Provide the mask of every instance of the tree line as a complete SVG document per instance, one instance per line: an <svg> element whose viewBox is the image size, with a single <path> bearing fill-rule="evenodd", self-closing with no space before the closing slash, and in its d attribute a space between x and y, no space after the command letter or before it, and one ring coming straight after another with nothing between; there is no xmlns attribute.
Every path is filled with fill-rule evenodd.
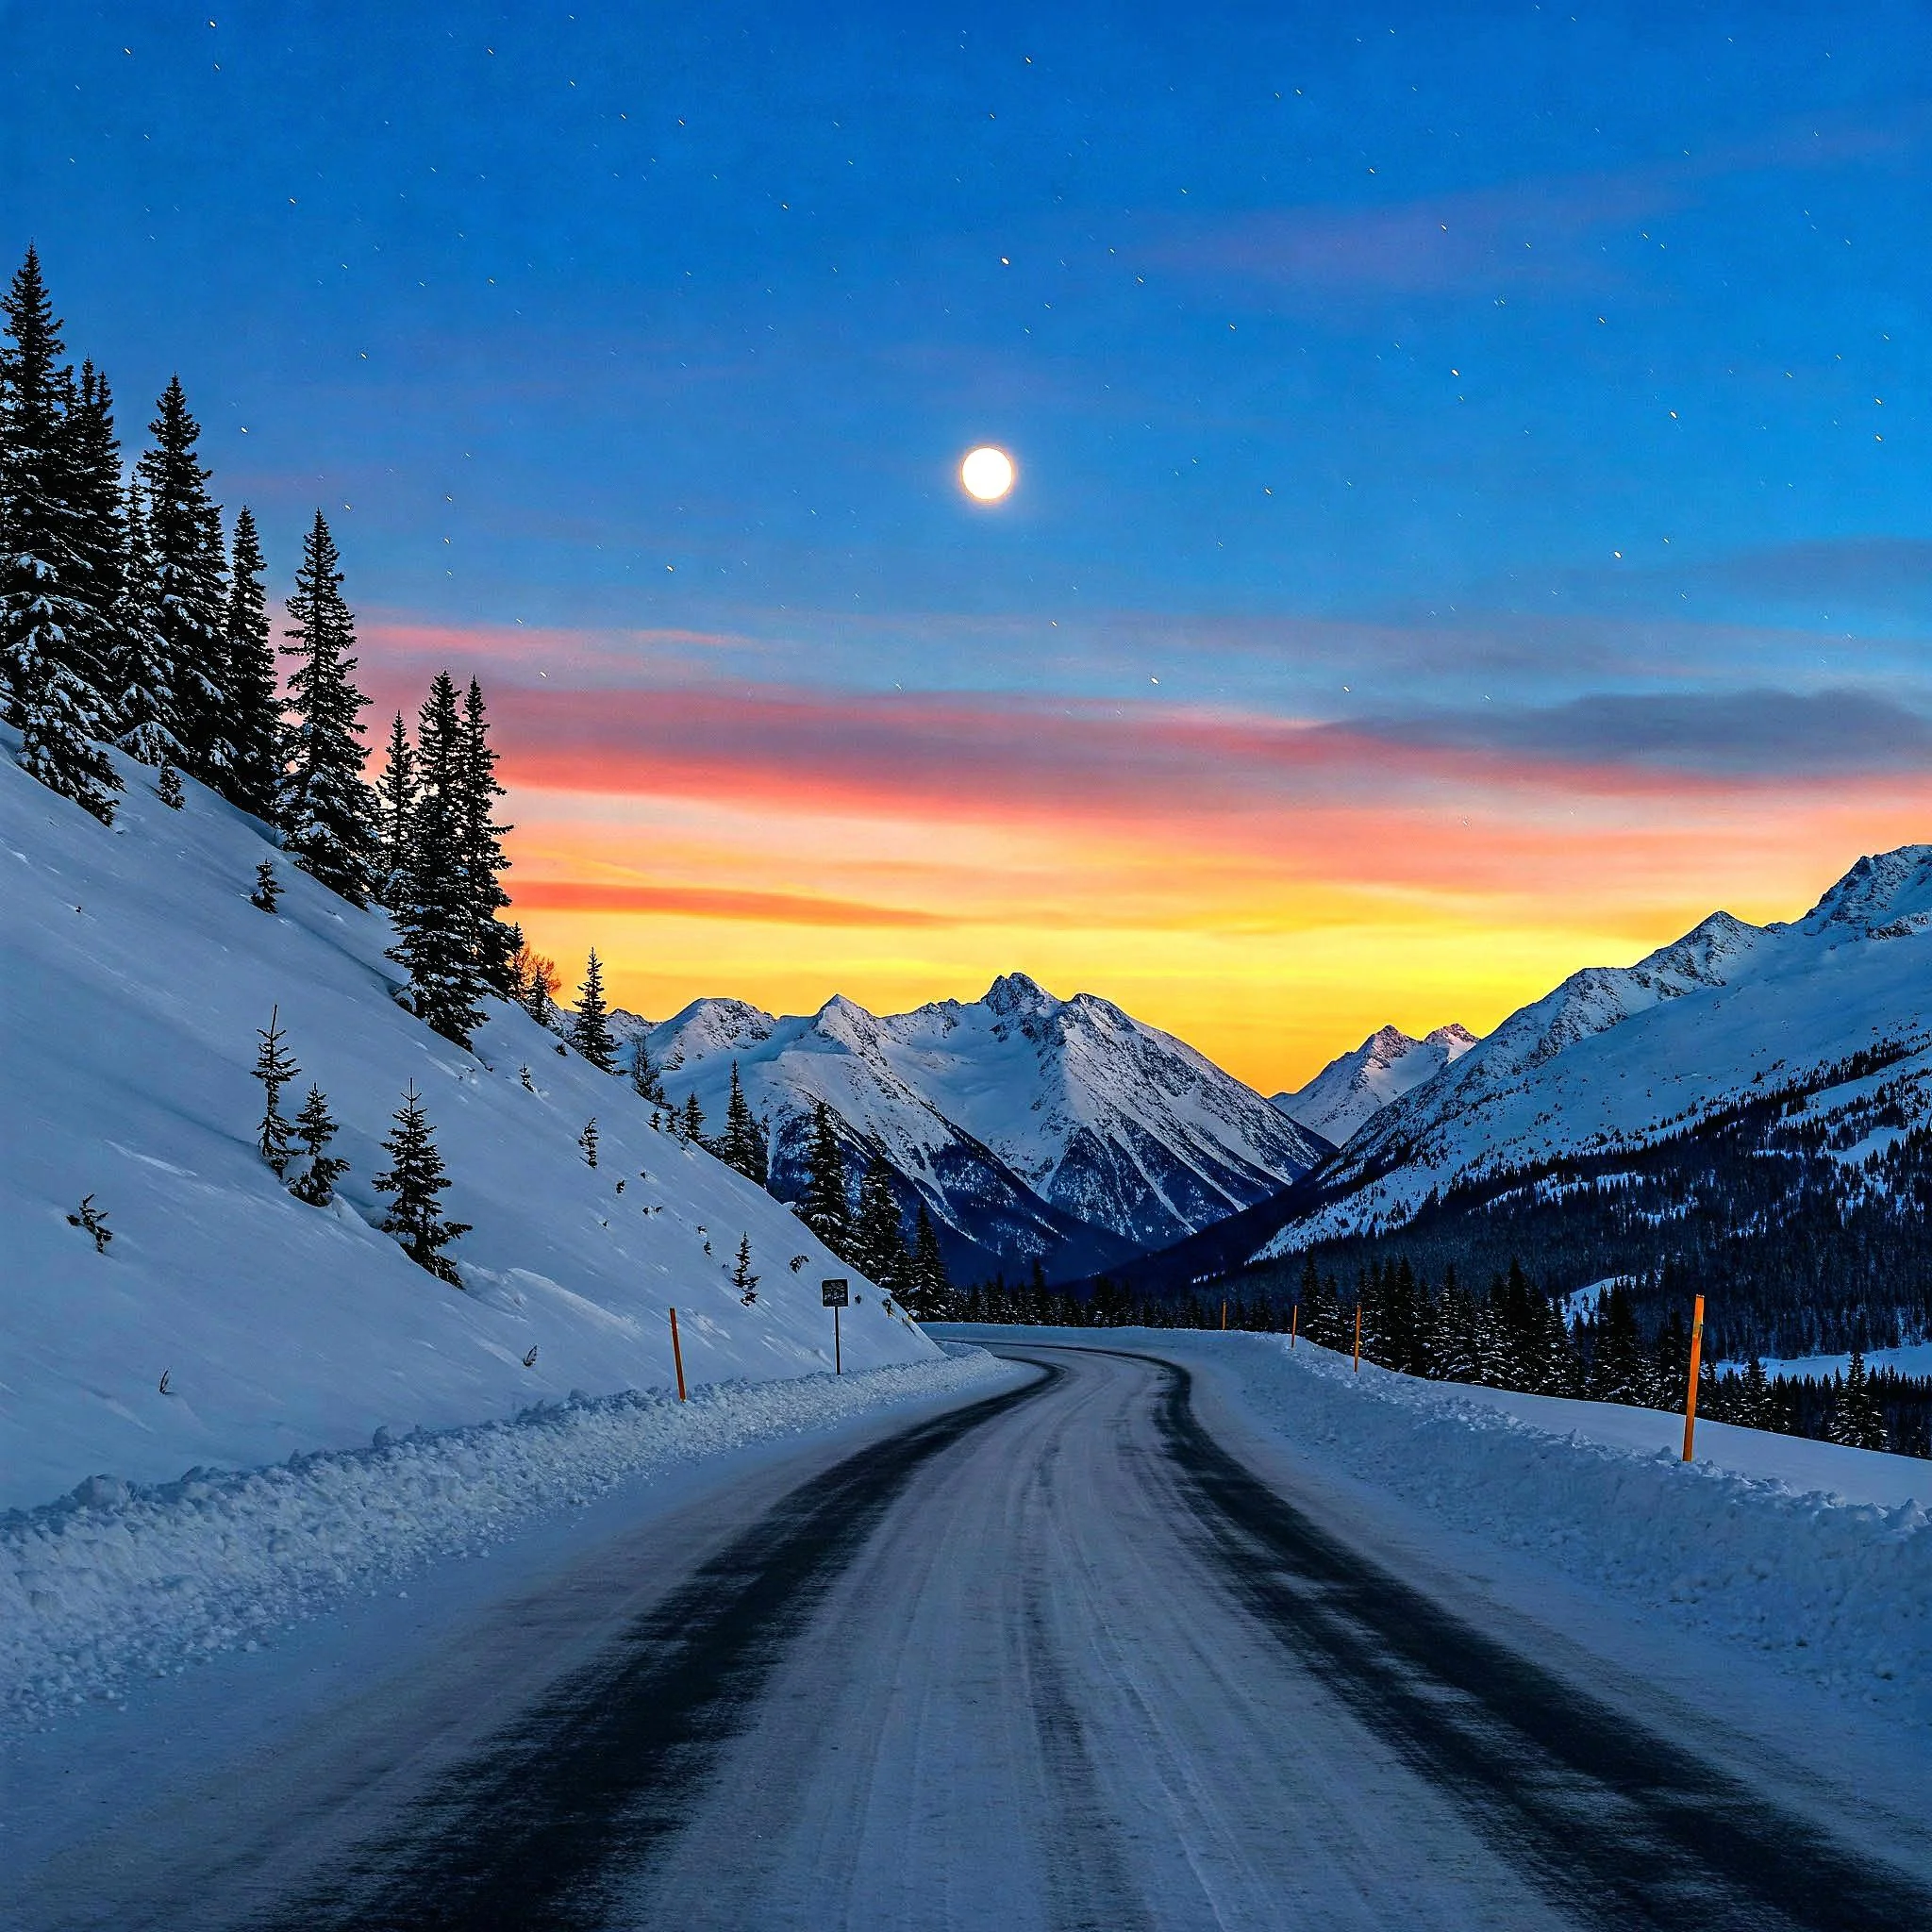
<svg viewBox="0 0 1932 1932"><path fill-rule="evenodd" d="M1358 1334L1363 1359L1417 1377L1684 1412L1689 1388L1690 1295L1680 1271L1653 1282L1615 1281L1567 1322L1560 1305L1533 1283L1515 1257L1479 1291L1464 1286L1452 1262L1434 1285L1405 1257L1363 1264L1346 1288L1306 1254L1292 1286L1231 1282L1174 1296L1140 1295L1103 1275L1085 1296L1048 1287L1036 1265L1031 1282L1009 1286L1003 1278L951 1293L928 1319L1096 1327L1220 1328L1298 1335L1324 1346L1352 1353ZM1701 1418L1918 1457L1932 1457L1932 1379L1871 1369L1855 1350L1846 1371L1827 1377L1769 1376L1755 1356L1740 1374L1718 1375L1713 1355L1702 1358L1697 1403ZM1639 1297L1666 1300L1670 1310L1648 1340L1639 1331Z"/></svg>

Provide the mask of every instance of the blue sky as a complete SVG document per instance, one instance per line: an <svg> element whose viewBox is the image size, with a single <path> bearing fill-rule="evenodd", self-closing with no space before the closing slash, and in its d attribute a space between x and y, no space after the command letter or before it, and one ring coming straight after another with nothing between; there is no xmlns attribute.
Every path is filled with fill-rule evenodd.
<svg viewBox="0 0 1932 1932"><path fill-rule="evenodd" d="M1552 878L1577 864L1566 820L1653 846L1657 771L1682 773L1695 796L1800 776L1815 809L1769 850L1703 817L1593 924L1581 908L1477 1002L1527 991L1562 948L1649 932L1725 893L1767 911L1845 839L1891 840L1924 751L1932 555L1927 431L1928 16L1917 7L1053 8L674 8L30 7L0 6L0 250L38 242L74 347L108 366L131 427L174 368L188 385L225 502L252 502L283 570L316 503L335 520L378 670L467 650L509 686L665 697L667 713L744 691L805 708L745 755L788 770L807 805L827 780L791 741L803 731L836 766L848 698L993 708L1041 768L1067 758L1056 721L1077 706L1124 706L1156 746L1208 716L1344 734L1357 764L1284 790L1269 839L1374 867L1375 838L1335 842L1331 818L1431 758L1432 810L1541 827ZM731 837L690 833L722 774L588 783L527 870L635 869L680 824L684 867L751 865ZM749 958L694 920L636 928L631 955L686 961L639 988L657 1003ZM1014 451L1022 483L995 512L964 506L952 475L963 449L990 439ZM810 970L924 985L978 970L961 954L839 956ZM954 819L1002 813L1050 786L968 763ZM1494 845L1439 923L1504 921ZM920 710L906 758L945 763L960 734ZM1495 789L1525 758L1552 775L1536 801L1499 805ZM1094 925L1092 956L1052 954L1062 975L1120 958L1118 931ZM1188 797L1198 750L1141 751ZM1207 968L1180 1005L1213 1007Z"/></svg>

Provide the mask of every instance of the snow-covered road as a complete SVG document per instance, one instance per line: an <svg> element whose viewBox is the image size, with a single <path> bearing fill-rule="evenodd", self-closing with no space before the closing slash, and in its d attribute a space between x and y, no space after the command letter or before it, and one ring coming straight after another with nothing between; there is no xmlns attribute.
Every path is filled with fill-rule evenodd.
<svg viewBox="0 0 1932 1932"><path fill-rule="evenodd" d="M1262 1451L1189 1366L1136 1352L1008 1344L1038 1377L868 1440L805 1452L709 1494L647 1540L692 1549L688 1567L640 1584L641 1540L618 1535L545 1585L452 1632L450 1652L410 1684L383 1683L291 1736L250 1790L231 1778L142 1822L133 1867L102 1851L40 1924L404 1928L1380 1926L1895 1927L1932 1924L1932 1857L1859 1797L1771 1754L1402 1550L1332 1488Z"/></svg>

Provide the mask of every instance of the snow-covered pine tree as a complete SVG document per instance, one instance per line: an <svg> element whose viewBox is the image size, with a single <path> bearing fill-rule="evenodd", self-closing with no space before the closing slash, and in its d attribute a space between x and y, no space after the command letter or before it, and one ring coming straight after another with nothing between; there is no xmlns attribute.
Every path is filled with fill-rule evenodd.
<svg viewBox="0 0 1932 1932"><path fill-rule="evenodd" d="M264 858L257 866L255 886L250 895L251 902L260 909L272 914L276 911L282 889L272 860Z"/></svg>
<svg viewBox="0 0 1932 1932"><path fill-rule="evenodd" d="M75 512L76 549L81 568L76 589L88 615L83 634L73 639L74 658L102 700L102 717L111 736L114 724L111 669L116 648L115 625L126 558L124 482L111 391L105 377L91 361L83 361L77 387L67 390L63 422L70 500Z"/></svg>
<svg viewBox="0 0 1932 1932"><path fill-rule="evenodd" d="M1604 1291L1598 1305L1593 1350L1589 1381L1589 1393L1597 1401L1644 1407L1648 1392L1642 1352L1630 1290L1623 1282L1614 1282Z"/></svg>
<svg viewBox="0 0 1932 1932"><path fill-rule="evenodd" d="M375 899L384 906L394 906L406 890L415 794L416 756L408 737L404 715L399 709L394 715L383 767L375 786L378 808Z"/></svg>
<svg viewBox="0 0 1932 1932"><path fill-rule="evenodd" d="M882 1155L874 1152L861 1177L857 1210L851 1225L848 1253L851 1263L882 1288L893 1292L902 1291L909 1268L900 1211L892 1191L891 1167Z"/></svg>
<svg viewBox="0 0 1932 1932"><path fill-rule="evenodd" d="M482 987L503 998L514 997L515 930L496 916L511 903L500 881L509 865L500 841L514 827L494 822L495 802L507 794L496 776L497 756L490 741L484 700L478 682L473 677L464 695L458 778L459 839L475 964Z"/></svg>
<svg viewBox="0 0 1932 1932"><path fill-rule="evenodd" d="M420 1096L410 1083L402 1107L392 1117L394 1125L383 1143L392 1165L374 1178L375 1189L394 1198L380 1225L381 1231L394 1235L413 1261L439 1278L460 1288L460 1275L442 1249L467 1232L471 1225L443 1219L441 1200L449 1181Z"/></svg>
<svg viewBox="0 0 1932 1932"><path fill-rule="evenodd" d="M570 1040L586 1060L607 1074L617 1071L616 1048L608 1019L608 1008L604 994L602 966L593 947L589 953L585 981L580 985L578 1004L571 1024Z"/></svg>
<svg viewBox="0 0 1932 1932"><path fill-rule="evenodd" d="M0 687L4 687L6 718L23 731L22 767L37 779L110 824L119 782L99 741L112 735L107 668L93 654L103 635L88 556L96 547L76 492L75 440L65 406L78 402L36 253L31 246L0 303L6 325L0 332Z"/></svg>
<svg viewBox="0 0 1932 1932"><path fill-rule="evenodd" d="M733 1271L732 1285L743 1306L753 1306L757 1300L757 1290L760 1277L751 1269L751 1250L748 1234L741 1236Z"/></svg>
<svg viewBox="0 0 1932 1932"><path fill-rule="evenodd" d="M650 1058L646 1037L641 1032L633 1040L630 1072L633 1089L642 1100L663 1108L669 1108L670 1103L662 1085L661 1077Z"/></svg>
<svg viewBox="0 0 1932 1932"><path fill-rule="evenodd" d="M465 1048L483 1015L480 1000L485 989L476 958L475 931L463 856L462 730L453 681L445 672L437 675L419 714L414 784L402 866L386 886L399 941L388 955L408 969L410 1008L438 1032Z"/></svg>
<svg viewBox="0 0 1932 1932"><path fill-rule="evenodd" d="M137 466L146 492L150 536L156 558L158 590L157 623L167 651L168 672L190 774L225 793L232 782L236 750L231 738L225 630L226 586L221 512L207 491L210 474L196 455L199 431L176 375L162 394L149 432L155 440Z"/></svg>
<svg viewBox="0 0 1932 1932"><path fill-rule="evenodd" d="M161 766L157 777L155 788L157 797L168 808L179 810L186 805L179 769L172 761Z"/></svg>
<svg viewBox="0 0 1932 1932"><path fill-rule="evenodd" d="M732 1062L724 1128L716 1150L721 1159L761 1187L767 1182L767 1157L764 1138L746 1100L741 1088L738 1062Z"/></svg>
<svg viewBox="0 0 1932 1932"><path fill-rule="evenodd" d="M237 513L230 550L228 587L223 632L227 689L227 731L233 760L225 790L234 805L271 824L278 811L283 770L284 732L275 649L266 608L265 561L252 511L244 505Z"/></svg>
<svg viewBox="0 0 1932 1932"><path fill-rule="evenodd" d="M291 1193L307 1204L323 1208L334 1198L334 1183L349 1171L350 1162L326 1152L341 1125L329 1113L325 1097L318 1087L313 1085L295 1121L293 1134L304 1149L307 1162L302 1172L289 1184Z"/></svg>
<svg viewBox="0 0 1932 1932"><path fill-rule="evenodd" d="M285 1174L290 1156L291 1125L279 1109L281 1090L297 1076L301 1071L285 1046L286 1030L278 1026L278 1005L273 1008L269 1028L258 1029L258 1052L253 1074L265 1089L265 1106L258 1140L258 1153L279 1178Z"/></svg>
<svg viewBox="0 0 1932 1932"><path fill-rule="evenodd" d="M1762 1430L1774 1427L1774 1424L1770 1390L1761 1358L1754 1353L1749 1361L1732 1401L1733 1419L1742 1425Z"/></svg>
<svg viewBox="0 0 1932 1932"><path fill-rule="evenodd" d="M593 1170L598 1166L599 1155L599 1135L596 1116L591 1116L578 1137L578 1144L588 1166Z"/></svg>
<svg viewBox="0 0 1932 1932"><path fill-rule="evenodd" d="M1828 1435L1834 1443L1870 1450L1882 1450L1887 1446L1883 1410L1874 1392L1862 1351L1854 1349L1832 1407Z"/></svg>
<svg viewBox="0 0 1932 1932"><path fill-rule="evenodd" d="M180 763L187 756L179 733L167 644L158 626L158 579L142 492L138 484L128 487L125 502L124 557L113 625L114 643L109 687L115 713L117 745L139 761L158 768Z"/></svg>
<svg viewBox="0 0 1932 1932"><path fill-rule="evenodd" d="M278 816L284 845L296 864L356 906L367 903L375 858L375 801L362 775L364 759L359 715L368 701L354 684L354 620L341 594L341 576L338 554L324 516L318 510L288 607L292 621L282 654L296 662L289 683L295 721L288 735L289 758Z"/></svg>
<svg viewBox="0 0 1932 1932"><path fill-rule="evenodd" d="M802 1220L834 1254L846 1256L850 1238L850 1208L845 1163L829 1108L823 1101L814 1104L810 1140L808 1147L806 1189L798 1210Z"/></svg>
<svg viewBox="0 0 1932 1932"><path fill-rule="evenodd" d="M705 1116L694 1090L688 1094L679 1121L678 1131L681 1139L689 1145L705 1146Z"/></svg>
<svg viewBox="0 0 1932 1932"><path fill-rule="evenodd" d="M914 1237L908 1279L902 1291L914 1318L923 1321L945 1320L951 1312L951 1284L933 1221L923 1197L917 1204Z"/></svg>

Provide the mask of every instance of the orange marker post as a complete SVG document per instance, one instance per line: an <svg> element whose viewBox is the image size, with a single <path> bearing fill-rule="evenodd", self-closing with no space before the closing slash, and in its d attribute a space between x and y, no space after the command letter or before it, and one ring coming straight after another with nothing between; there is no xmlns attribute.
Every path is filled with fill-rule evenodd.
<svg viewBox="0 0 1932 1932"><path fill-rule="evenodd" d="M1221 1304L1221 1328L1224 1333L1227 1328L1227 1300L1224 1298Z"/></svg>
<svg viewBox="0 0 1932 1932"><path fill-rule="evenodd" d="M1705 1297L1699 1293L1694 1299L1693 1317L1690 1340L1689 1374L1682 1460L1687 1463L1692 1460L1705 1310Z"/></svg>
<svg viewBox="0 0 1932 1932"><path fill-rule="evenodd" d="M1299 1304L1294 1304L1291 1310L1291 1351L1295 1348L1297 1341Z"/></svg>
<svg viewBox="0 0 1932 1932"><path fill-rule="evenodd" d="M670 1310L670 1323L679 1402L687 1401L687 1391L681 1355L676 1311L674 1305Z"/></svg>
<svg viewBox="0 0 1932 1932"><path fill-rule="evenodd" d="M1360 1355L1362 1310L1359 1301L1356 1309L1355 1322L1354 1357L1354 1372L1359 1374Z"/></svg>

